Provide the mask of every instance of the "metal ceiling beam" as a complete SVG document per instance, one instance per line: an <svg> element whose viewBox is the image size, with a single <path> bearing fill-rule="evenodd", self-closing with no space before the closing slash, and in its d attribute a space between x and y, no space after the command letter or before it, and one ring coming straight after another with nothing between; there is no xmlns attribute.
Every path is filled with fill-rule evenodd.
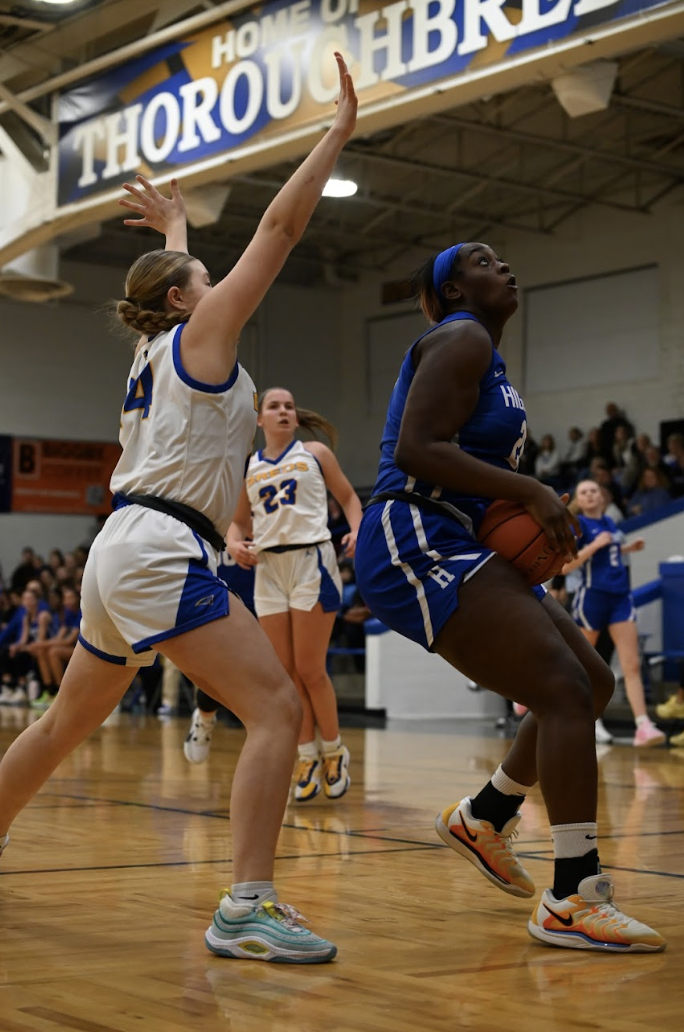
<svg viewBox="0 0 684 1032"><path fill-rule="evenodd" d="M459 168L448 168L444 166L394 156L366 153L365 157L370 162L390 164L396 167L410 168L424 175L431 174L453 178L458 177L479 183L484 180L490 185L524 194L543 195L555 200L568 203L585 202L584 196L568 191L557 190L539 185L531 185L512 180L502 179L473 172ZM633 211L633 207L605 199L598 202L602 206L621 211ZM358 150L352 144L347 146L347 153L358 154Z"/></svg>
<svg viewBox="0 0 684 1032"><path fill-rule="evenodd" d="M445 115L433 115L430 120L438 120L449 126L461 128L488 135L505 136L538 147L561 151L591 160L601 161L669 176L684 176L684 166L678 168L620 154L599 150L563 140L546 137L516 129L511 130L473 122L467 119ZM680 117L684 117L684 112L680 112Z"/></svg>
<svg viewBox="0 0 684 1032"><path fill-rule="evenodd" d="M57 127L25 104L11 93L4 85L0 82L0 99L25 122L40 135L44 142L49 146L53 146L57 140Z"/></svg>
<svg viewBox="0 0 684 1032"><path fill-rule="evenodd" d="M240 11L253 6L254 0L229 0L202 14L196 15L159 31L143 37L128 45L107 53L89 62L81 63L67 71L52 77L38 85L21 92L17 98L26 103L121 64L163 44L199 30ZM0 115L7 109L7 105L0 102Z"/></svg>
<svg viewBox="0 0 684 1032"><path fill-rule="evenodd" d="M18 17L2 13L0 13L0 24L25 28L37 31L50 31L54 29L54 23L49 23L27 18Z"/></svg>

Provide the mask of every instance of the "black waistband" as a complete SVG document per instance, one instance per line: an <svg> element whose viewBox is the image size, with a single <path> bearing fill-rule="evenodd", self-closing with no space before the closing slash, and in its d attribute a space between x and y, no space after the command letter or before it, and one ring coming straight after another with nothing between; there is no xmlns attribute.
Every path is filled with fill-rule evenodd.
<svg viewBox="0 0 684 1032"><path fill-rule="evenodd" d="M469 517L462 513L449 503L412 492L404 491L383 491L371 497L363 508L367 508L372 505L387 501L401 501L413 505L422 510L436 513L442 516L446 516L460 523L468 532L472 534L472 522Z"/></svg>
<svg viewBox="0 0 684 1032"><path fill-rule="evenodd" d="M135 504L164 513L178 520L186 525L221 553L225 548L225 541L208 518L200 512L184 504L156 496L144 494L126 494L119 492L114 496L113 503L115 509L128 504Z"/></svg>
<svg viewBox="0 0 684 1032"><path fill-rule="evenodd" d="M314 542L295 544L289 544L270 547L261 549L261 551L266 552L279 554L291 551L309 548L313 548L326 543L326 540Z"/></svg>

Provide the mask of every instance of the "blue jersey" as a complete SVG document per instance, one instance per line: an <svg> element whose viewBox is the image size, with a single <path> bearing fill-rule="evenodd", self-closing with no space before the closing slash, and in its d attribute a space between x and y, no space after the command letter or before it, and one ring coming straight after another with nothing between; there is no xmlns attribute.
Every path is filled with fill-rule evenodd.
<svg viewBox="0 0 684 1032"><path fill-rule="evenodd" d="M593 542L598 535L605 531L612 535L612 543L598 550L579 568L584 587L612 594L624 594L630 591L629 573L622 559L620 543L623 537L610 517L604 515L597 519L579 515L578 519L580 524L581 534L578 540L578 551Z"/></svg>
<svg viewBox="0 0 684 1032"><path fill-rule="evenodd" d="M480 381L478 403L472 415L460 429L453 443L476 458L503 469L516 471L523 451L527 432L526 413L522 399L506 378L506 364L492 345L492 354L488 369ZM381 445L381 460L373 494L389 491L406 491L423 495L447 504L466 517L465 524L476 534L485 511L493 499L466 494L409 477L398 468L393 458L407 398L415 373L413 354L417 343L438 327L433 327L416 340L406 355L390 399ZM476 317L468 313L456 313L446 317L438 326L457 321L472 321L482 325Z"/></svg>

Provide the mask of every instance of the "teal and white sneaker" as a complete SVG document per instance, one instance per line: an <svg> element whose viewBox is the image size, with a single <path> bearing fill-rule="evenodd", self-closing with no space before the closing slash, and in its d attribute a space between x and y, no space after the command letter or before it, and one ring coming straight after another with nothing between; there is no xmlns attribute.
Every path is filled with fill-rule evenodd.
<svg viewBox="0 0 684 1032"><path fill-rule="evenodd" d="M306 920L294 907L267 899L255 907L238 904L226 893L222 898L205 937L205 944L211 952L223 957L239 959L250 959L282 963L303 964L323 963L332 960L337 952L336 946L301 926L300 922Z"/></svg>

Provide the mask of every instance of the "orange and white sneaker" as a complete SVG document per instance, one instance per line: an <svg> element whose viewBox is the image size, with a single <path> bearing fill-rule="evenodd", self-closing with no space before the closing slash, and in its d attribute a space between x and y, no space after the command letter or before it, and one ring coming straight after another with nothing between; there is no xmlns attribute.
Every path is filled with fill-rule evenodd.
<svg viewBox="0 0 684 1032"><path fill-rule="evenodd" d="M547 944L567 948L621 953L632 952L657 952L665 949L666 941L658 932L621 912L613 902L614 889L611 877L602 873L582 879L578 887L578 893L557 901L550 890L546 890L528 923L528 930L531 936Z"/></svg>
<svg viewBox="0 0 684 1032"><path fill-rule="evenodd" d="M511 839L517 835L516 830L522 816L518 813L509 820L499 833L489 821L475 819L472 814L471 799L467 797L460 802L447 807L435 820L435 828L440 838L453 849L468 860L492 883L509 894L523 898L533 897L535 890L534 882L522 865L511 847Z"/></svg>
<svg viewBox="0 0 684 1032"><path fill-rule="evenodd" d="M319 794L321 788L322 762L319 756L312 758L300 758L295 771L295 801L309 801Z"/></svg>

